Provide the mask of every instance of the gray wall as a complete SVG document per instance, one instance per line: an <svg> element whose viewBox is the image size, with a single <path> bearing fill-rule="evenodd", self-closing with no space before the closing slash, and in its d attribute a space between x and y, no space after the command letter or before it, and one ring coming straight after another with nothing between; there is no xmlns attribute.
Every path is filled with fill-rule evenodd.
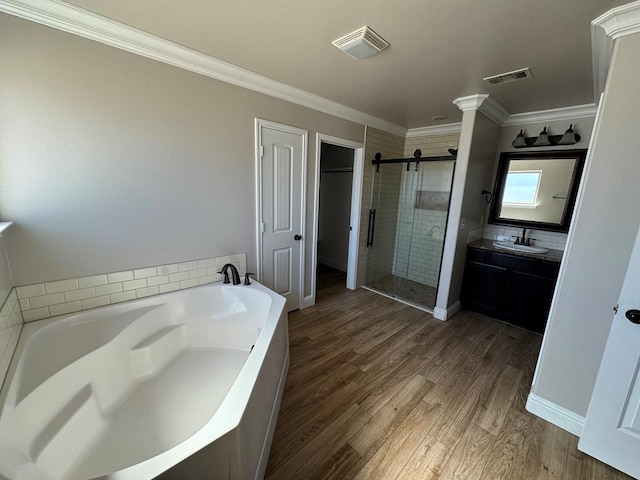
<svg viewBox="0 0 640 480"><path fill-rule="evenodd" d="M3 219L17 222L5 237L16 285L21 285L247 251L249 268L255 268L254 117L309 129L309 164L315 161L315 131L362 143L365 134L363 126L224 83L4 14L0 16L0 77L0 139L2 146L0 205ZM307 206L313 203L314 168L308 168ZM309 294L312 271L306 268L305 294ZM308 207L307 232L312 231L312 209ZM311 244L306 245L306 266L311 265Z"/></svg>
<svg viewBox="0 0 640 480"><path fill-rule="evenodd" d="M465 226L458 231L457 251L454 263L452 279L448 299L448 307L459 301L461 291L469 232L479 228L484 220L486 204L480 192L492 183L491 173L494 162L497 142L500 131L500 127L482 113L476 115L473 127L473 137L469 154L469 159L464 188L461 218L465 220ZM456 178L458 174L456 170L455 174Z"/></svg>
<svg viewBox="0 0 640 480"><path fill-rule="evenodd" d="M0 307L2 307L12 288L12 282L10 269L5 249L4 243L4 239L2 234L0 234ZM0 328L2 327L0 324Z"/></svg>
<svg viewBox="0 0 640 480"><path fill-rule="evenodd" d="M640 71L637 67L637 60L640 54L640 34L617 39L598 124L594 132L595 138L587 159L586 173L581 190L582 201L575 213L545 336L533 385L532 393L579 415L585 416L613 316L612 307L616 305L640 221L640 211L638 207L637 186L640 182L640 169L637 162L640 157L640 140L637 129L640 119L638 86L640 82Z"/></svg>
<svg viewBox="0 0 640 480"><path fill-rule="evenodd" d="M481 227L486 206L481 191L491 183L491 173L500 129L497 125L478 110L468 110L463 112L462 127L452 189L440 278L435 311L437 318L443 318L447 316L445 312L459 301L463 277L469 233ZM464 228L460 225L464 218Z"/></svg>

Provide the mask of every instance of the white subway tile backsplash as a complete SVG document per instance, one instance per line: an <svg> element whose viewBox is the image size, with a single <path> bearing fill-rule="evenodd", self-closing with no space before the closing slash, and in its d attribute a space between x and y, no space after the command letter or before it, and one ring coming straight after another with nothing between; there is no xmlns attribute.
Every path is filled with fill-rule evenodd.
<svg viewBox="0 0 640 480"><path fill-rule="evenodd" d="M234 263L242 276L246 269L246 254L239 254L143 268L43 283L19 287L13 291L0 313L0 327L14 323L18 325L25 321L32 321L131 300L221 281L223 277L218 272L224 263ZM6 314L7 304L16 311L12 314Z"/></svg>
<svg viewBox="0 0 640 480"><path fill-rule="evenodd" d="M138 279L140 280L135 280L127 281L122 283L122 287L124 291L138 289L146 287L147 285L146 279Z"/></svg>
<svg viewBox="0 0 640 480"><path fill-rule="evenodd" d="M54 305L49 307L50 315L55 316L62 315L82 310L82 305L81 301L72 301L74 302L62 303L64 304Z"/></svg>
<svg viewBox="0 0 640 480"><path fill-rule="evenodd" d="M169 276L167 275L158 275L158 276L147 278L147 285L151 287L151 286L155 286L164 284L169 283Z"/></svg>
<svg viewBox="0 0 640 480"><path fill-rule="evenodd" d="M198 262L196 261L191 261L189 262L178 263L180 273L181 272L183 272L196 269L198 268Z"/></svg>
<svg viewBox="0 0 640 480"><path fill-rule="evenodd" d="M119 293L115 293L110 295L111 301L111 303L118 303L126 301L128 301L136 299L136 291L134 290L130 290L132 291L128 291Z"/></svg>
<svg viewBox="0 0 640 480"><path fill-rule="evenodd" d="M63 293L57 293L53 294L45 295L42 296L32 297L29 299L31 308L36 309L42 307L49 307L47 306L63 303L65 302L65 298Z"/></svg>
<svg viewBox="0 0 640 480"><path fill-rule="evenodd" d="M95 288L95 296L101 296L122 292L123 288L122 287L122 283L113 283L110 284L99 286Z"/></svg>
<svg viewBox="0 0 640 480"><path fill-rule="evenodd" d="M45 283L46 294L52 294L62 292L69 290L78 289L78 280L75 278L72 279L50 282Z"/></svg>
<svg viewBox="0 0 640 480"><path fill-rule="evenodd" d="M563 250L566 248L567 234L556 232L551 232L531 229L527 229L527 237L532 239L534 245L550 249ZM522 235L522 229L514 227L491 225L486 224L483 233L483 238L495 240L498 235L507 236L510 241L514 241L514 237Z"/></svg>
<svg viewBox="0 0 640 480"><path fill-rule="evenodd" d="M191 279L195 279L207 275L207 268L200 268L198 269L189 271L189 278Z"/></svg>
<svg viewBox="0 0 640 480"><path fill-rule="evenodd" d="M180 288L183 289L194 287L199 285L197 279L192 279L188 280L184 280L180 282Z"/></svg>
<svg viewBox="0 0 640 480"><path fill-rule="evenodd" d="M16 291L19 299L24 299L35 296L44 295L46 294L45 286L41 283L42 284L36 284L25 286L17 287Z"/></svg>
<svg viewBox="0 0 640 480"><path fill-rule="evenodd" d="M0 386L1 386L8 370L11 359L16 348L22 327L23 319L17 297L16 290L12 289L3 304L0 304Z"/></svg>
<svg viewBox="0 0 640 480"><path fill-rule="evenodd" d="M97 275L79 278L78 281L78 288L94 287L108 284L108 278L106 274L101 275Z"/></svg>
<svg viewBox="0 0 640 480"><path fill-rule="evenodd" d="M107 274L109 283L115 283L120 282L129 281L134 279L133 271L122 271L124 272L111 273Z"/></svg>
<svg viewBox="0 0 640 480"><path fill-rule="evenodd" d="M97 296L96 295L94 287L85 288L64 292L65 302L71 302L81 300L93 297Z"/></svg>
<svg viewBox="0 0 640 480"><path fill-rule="evenodd" d="M138 269L133 271L135 279L139 279L143 278L152 277L157 275L157 267L147 267L149 268Z"/></svg>
<svg viewBox="0 0 640 480"><path fill-rule="evenodd" d="M167 265L159 266L157 268L157 274L159 275L163 275L175 273L179 272L179 269L178 264L171 264Z"/></svg>
<svg viewBox="0 0 640 480"><path fill-rule="evenodd" d="M202 268L215 267L215 259L212 258L208 259L198 260L198 268Z"/></svg>
<svg viewBox="0 0 640 480"><path fill-rule="evenodd" d="M174 282L172 283L171 283L159 285L159 289L160 293L166 293L179 290L180 288L180 282Z"/></svg>
<svg viewBox="0 0 640 480"><path fill-rule="evenodd" d="M136 294L137 298L142 298L150 296L159 294L159 287L157 286L151 286L153 287L149 287L141 288L136 290Z"/></svg>
<svg viewBox="0 0 640 480"><path fill-rule="evenodd" d="M88 309L104 306L110 304L110 295L105 295L107 296L103 296L86 299L81 301L83 310Z"/></svg>
<svg viewBox="0 0 640 480"><path fill-rule="evenodd" d="M49 307L41 307L43 308L32 309L21 313L23 314L23 318L25 322L38 320L50 317Z"/></svg>
<svg viewBox="0 0 640 480"><path fill-rule="evenodd" d="M207 275L198 278L198 284L201 285L212 283L214 283L220 280L218 276L219 275Z"/></svg>
<svg viewBox="0 0 640 480"><path fill-rule="evenodd" d="M179 272L181 273L177 273L171 274L169 276L169 281L172 282L177 282L187 280L189 279L189 273L187 272Z"/></svg>

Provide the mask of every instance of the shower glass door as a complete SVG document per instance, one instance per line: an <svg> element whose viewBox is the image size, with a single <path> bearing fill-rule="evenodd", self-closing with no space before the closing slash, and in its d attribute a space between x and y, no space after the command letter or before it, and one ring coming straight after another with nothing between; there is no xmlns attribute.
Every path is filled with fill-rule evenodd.
<svg viewBox="0 0 640 480"><path fill-rule="evenodd" d="M386 294L394 295L394 280L393 275L397 224L398 218L398 203L402 184L403 164L382 164L374 174L373 179L371 208L369 212L369 220L367 240L367 267L366 284L372 288Z"/></svg>
<svg viewBox="0 0 640 480"><path fill-rule="evenodd" d="M431 311L435 305L453 175L455 161L423 161L418 164L412 163L407 171L406 163L380 165L379 171L374 175L368 240L373 240L368 249L366 286L372 289Z"/></svg>
<svg viewBox="0 0 640 480"><path fill-rule="evenodd" d="M393 293L395 297L403 299L408 299L412 298L413 285L408 281L410 268L412 245L413 244L415 221L414 210L417 189L420 173L415 164L410 164L408 171L403 164L403 177L399 195L394 254L393 275Z"/></svg>

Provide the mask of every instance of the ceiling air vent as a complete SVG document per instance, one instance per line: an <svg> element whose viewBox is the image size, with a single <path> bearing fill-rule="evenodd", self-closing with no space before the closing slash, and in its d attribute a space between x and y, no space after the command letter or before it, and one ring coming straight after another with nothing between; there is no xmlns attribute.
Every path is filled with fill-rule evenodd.
<svg viewBox="0 0 640 480"><path fill-rule="evenodd" d="M529 78L533 78L533 74L529 67L517 70L483 78L483 81L490 85L499 85L511 82L522 80Z"/></svg>
<svg viewBox="0 0 640 480"><path fill-rule="evenodd" d="M373 55L380 52L388 47L390 44L368 27L364 26L359 29L333 41L332 44L347 54L356 59L362 59Z"/></svg>

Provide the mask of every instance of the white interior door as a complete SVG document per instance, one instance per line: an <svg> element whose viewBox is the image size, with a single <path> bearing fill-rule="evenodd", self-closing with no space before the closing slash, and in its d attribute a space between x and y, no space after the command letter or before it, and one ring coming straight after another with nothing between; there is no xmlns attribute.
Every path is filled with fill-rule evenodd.
<svg viewBox="0 0 640 480"><path fill-rule="evenodd" d="M259 163L260 206L259 211L259 244L258 248L259 278L261 282L287 299L287 310L291 311L300 308L303 289L304 247L304 218L305 213L304 202L305 169L306 159L306 132L289 127L270 124L260 121L258 125L258 134L260 156Z"/></svg>
<svg viewBox="0 0 640 480"><path fill-rule="evenodd" d="M593 394L590 403L582 436L579 442L579 449L592 456L636 478L640 478L640 230L639 230L620 296L618 306L609 335Z"/></svg>

